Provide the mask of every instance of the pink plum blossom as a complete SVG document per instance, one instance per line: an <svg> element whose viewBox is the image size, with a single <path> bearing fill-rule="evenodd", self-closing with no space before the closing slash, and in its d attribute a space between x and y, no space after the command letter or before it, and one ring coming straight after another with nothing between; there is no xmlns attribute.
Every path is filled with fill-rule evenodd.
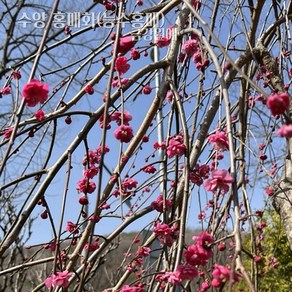
<svg viewBox="0 0 292 292"><path fill-rule="evenodd" d="M48 97L49 85L43 83L37 80L33 79L23 87L22 92L23 99L25 100L27 106L32 107L36 106L39 103L43 104L46 101Z"/></svg>
<svg viewBox="0 0 292 292"><path fill-rule="evenodd" d="M136 42L135 42L133 37L131 36L124 36L119 38L118 47L117 49L118 53L122 54L126 54L128 51L134 47Z"/></svg>
<svg viewBox="0 0 292 292"><path fill-rule="evenodd" d="M118 75L122 75L124 74L130 69L130 65L129 65L126 57L122 56L118 57L117 57L115 61L115 70L120 74Z"/></svg>
<svg viewBox="0 0 292 292"><path fill-rule="evenodd" d="M75 234L79 233L79 231L77 225L70 221L67 221L66 227L66 231L70 232L71 233Z"/></svg>
<svg viewBox="0 0 292 292"><path fill-rule="evenodd" d="M292 124L284 124L284 126L283 124L277 132L277 134L281 137L291 138L292 136Z"/></svg>
<svg viewBox="0 0 292 292"><path fill-rule="evenodd" d="M96 186L94 182L87 179L87 178L84 178L80 179L77 183L78 187L77 188L78 192L86 193L90 193L89 194L94 192L96 188Z"/></svg>
<svg viewBox="0 0 292 292"><path fill-rule="evenodd" d="M85 244L83 249L85 250L89 250L87 251L92 252L99 249L100 247L100 243L99 245L98 241L94 241L89 244L87 243Z"/></svg>
<svg viewBox="0 0 292 292"><path fill-rule="evenodd" d="M188 246L188 247L184 252L184 256L186 260L187 263L194 266L201 265L206 265L208 261L212 256L213 254L212 250L203 248L203 247L197 244L195 244Z"/></svg>
<svg viewBox="0 0 292 292"><path fill-rule="evenodd" d="M112 86L115 87L119 86L120 85L123 87L127 85L129 81L129 79L127 78L122 78L122 80L121 78L119 83L119 80L120 79L114 79L112 83Z"/></svg>
<svg viewBox="0 0 292 292"><path fill-rule="evenodd" d="M11 135L12 135L13 131L14 128L12 127L8 127L10 128L4 129L3 133L3 137L6 139L10 139Z"/></svg>
<svg viewBox="0 0 292 292"><path fill-rule="evenodd" d="M192 280L196 277L198 276L198 272L197 268L191 265L187 264L181 264L176 268L175 273L178 279L183 280Z"/></svg>
<svg viewBox="0 0 292 292"><path fill-rule="evenodd" d="M122 125L114 131L114 135L116 139L122 142L123 142L127 143L131 141L133 137L134 136L132 127L127 125Z"/></svg>
<svg viewBox="0 0 292 292"><path fill-rule="evenodd" d="M151 250L149 247L143 246L139 246L137 251L136 254L137 257L145 257L149 255Z"/></svg>
<svg viewBox="0 0 292 292"><path fill-rule="evenodd" d="M188 56L191 56L197 51L198 45L197 41L193 39L190 39L184 42L182 47L185 52Z"/></svg>
<svg viewBox="0 0 292 292"><path fill-rule="evenodd" d="M131 56L133 60L137 60L140 59L140 51L138 49L134 48L132 50L131 48L130 55Z"/></svg>
<svg viewBox="0 0 292 292"><path fill-rule="evenodd" d="M215 150L224 151L229 149L229 145L227 136L225 132L223 131L218 131L218 129L215 133L210 135L208 139L209 144L210 143L214 143L214 148Z"/></svg>
<svg viewBox="0 0 292 292"><path fill-rule="evenodd" d="M137 180L131 178L127 178L120 184L122 184L122 188L125 190L130 190L134 188L136 188L138 183Z"/></svg>
<svg viewBox="0 0 292 292"><path fill-rule="evenodd" d="M142 88L142 93L146 95L149 95L151 93L152 89L149 85L147 85Z"/></svg>
<svg viewBox="0 0 292 292"><path fill-rule="evenodd" d="M163 200L163 195L159 195L156 200L151 203L151 207L154 209L159 212L163 212L164 203ZM170 199L166 199L165 202L165 208L169 210L172 205L172 201Z"/></svg>
<svg viewBox="0 0 292 292"><path fill-rule="evenodd" d="M156 38L156 40L155 45L160 48L165 47L169 45L171 40L167 37L166 37L159 35Z"/></svg>
<svg viewBox="0 0 292 292"><path fill-rule="evenodd" d="M148 166L144 166L142 169L145 173L149 173L152 174L156 172L156 168L152 165L146 165Z"/></svg>
<svg viewBox="0 0 292 292"><path fill-rule="evenodd" d="M44 112L40 109L36 111L34 115L37 120L39 121L43 121L45 117L45 116Z"/></svg>
<svg viewBox="0 0 292 292"><path fill-rule="evenodd" d="M213 287L219 287L224 284L225 284L225 282L229 281L231 277L231 273L230 269L226 267L221 265L215 264L214 267L214 269L212 273L213 279L211 283ZM237 273L233 273L233 277L232 282L240 281L239 280L239 274Z"/></svg>
<svg viewBox="0 0 292 292"><path fill-rule="evenodd" d="M1 96L6 95L7 95L11 93L11 89L10 86L7 86L3 88L0 90L0 96L3 95Z"/></svg>
<svg viewBox="0 0 292 292"><path fill-rule="evenodd" d="M224 194L228 192L230 184L234 181L234 178L230 175L228 171L224 169L216 169L211 172L211 178L207 179L204 184L206 190L211 192L214 193L218 190L220 190L221 194Z"/></svg>
<svg viewBox="0 0 292 292"><path fill-rule="evenodd" d="M185 154L186 148L185 144L183 142L182 136L180 135L176 135L178 136L172 137L169 141L169 143L167 147L167 154L168 158L171 158L176 155L179 156L183 156L181 155Z"/></svg>
<svg viewBox="0 0 292 292"><path fill-rule="evenodd" d="M85 178L90 179L91 179L98 174L99 170L99 167L93 167L91 166L90 168L83 171L83 174Z"/></svg>
<svg viewBox="0 0 292 292"><path fill-rule="evenodd" d="M178 238L179 232L177 225L175 223L171 228L168 224L162 223L156 223L154 230L154 233L157 235L161 245L163 246L164 244L170 247L173 243L174 240Z"/></svg>
<svg viewBox="0 0 292 292"><path fill-rule="evenodd" d="M89 84L85 86L84 91L86 93L90 95L92 95L94 92L94 88L90 85Z"/></svg>
<svg viewBox="0 0 292 292"><path fill-rule="evenodd" d="M18 71L14 71L11 75L12 78L16 80L17 80L21 79L21 75L20 71L16 70Z"/></svg>
<svg viewBox="0 0 292 292"><path fill-rule="evenodd" d="M71 273L67 271L62 271L64 272L58 272L55 274L53 274L50 276L45 280L45 284L47 288L56 287L61 287L65 288L69 286L69 281L68 281L72 274L73 273Z"/></svg>
<svg viewBox="0 0 292 292"><path fill-rule="evenodd" d="M111 121L115 121L117 124L117 125L121 126L123 121L123 125L129 125L129 121L133 120L131 114L127 111L125 111L122 113L118 111L117 111L112 114L111 113L110 119Z"/></svg>
<svg viewBox="0 0 292 292"><path fill-rule="evenodd" d="M288 94L284 92L285 93L276 93L269 96L267 102L267 106L270 110L273 116L276 116L282 114L286 111L288 110L290 101L289 99L289 95Z"/></svg>

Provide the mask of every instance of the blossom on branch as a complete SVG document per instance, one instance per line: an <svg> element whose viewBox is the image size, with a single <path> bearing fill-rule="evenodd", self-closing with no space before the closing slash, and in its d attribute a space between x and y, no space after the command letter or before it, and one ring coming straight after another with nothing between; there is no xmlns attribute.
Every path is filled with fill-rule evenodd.
<svg viewBox="0 0 292 292"><path fill-rule="evenodd" d="M75 234L79 233L79 231L77 225L70 221L67 221L66 227L66 231L70 232L71 233Z"/></svg>
<svg viewBox="0 0 292 292"><path fill-rule="evenodd" d="M40 109L36 111L34 115L37 120L39 121L43 121L45 117L45 116L44 112Z"/></svg>
<svg viewBox="0 0 292 292"><path fill-rule="evenodd" d="M37 80L33 79L23 87L22 92L22 96L25 101L27 106L32 107L36 106L39 103L43 104L46 101L48 97L49 86L48 84L44 84L41 82Z"/></svg>
<svg viewBox="0 0 292 292"><path fill-rule="evenodd" d="M239 279L240 275L237 273L233 273L233 277L231 280L231 271L230 269L226 267L221 265L215 264L214 267L214 269L212 273L213 279L211 283L213 287L220 287L226 283L227 281L232 280L232 282L236 282L240 280Z"/></svg>
<svg viewBox="0 0 292 292"><path fill-rule="evenodd" d="M77 183L78 186L77 189L78 192L87 193L93 193L95 191L96 187L95 183L86 178L81 178Z"/></svg>
<svg viewBox="0 0 292 292"><path fill-rule="evenodd" d="M11 89L10 86L7 86L3 88L0 90L0 96L7 95L11 93Z"/></svg>
<svg viewBox="0 0 292 292"><path fill-rule="evenodd" d="M64 272L58 272L55 274L53 274L46 279L45 282L46 287L50 289L50 288L55 287L61 287L65 288L69 286L69 281L68 281L72 274L73 273L71 273L67 271L62 271Z"/></svg>
<svg viewBox="0 0 292 292"><path fill-rule="evenodd" d="M131 49L134 47L136 42L134 40L132 36L127 36L123 37L120 37L119 40L118 45L117 52L121 54L125 54Z"/></svg>
<svg viewBox="0 0 292 292"><path fill-rule="evenodd" d="M229 187L232 182L233 184L234 179L229 173L227 170L223 169L216 169L211 172L211 178L207 179L204 184L206 190L211 192L214 193L218 190L220 190L220 193L223 194L227 193L229 191Z"/></svg>
<svg viewBox="0 0 292 292"><path fill-rule="evenodd" d="M183 139L181 135L176 135L178 136L172 137L169 141L169 143L167 147L167 154L168 158L171 158L176 155L179 156L183 156L181 155L185 154L186 148L185 144L183 143Z"/></svg>
<svg viewBox="0 0 292 292"><path fill-rule="evenodd" d="M190 281L194 279L194 278L198 276L198 272L197 268L191 265L187 264L182 264L178 266L174 272L177 278L181 280L190 280Z"/></svg>
<svg viewBox="0 0 292 292"><path fill-rule="evenodd" d="M6 139L10 139L11 136L13 132L14 128L12 127L8 127L10 128L4 129L3 133L3 137Z"/></svg>
<svg viewBox="0 0 292 292"><path fill-rule="evenodd" d="M125 142L126 143L130 142L133 137L134 136L132 127L127 125L122 125L114 131L114 134L115 138L121 142Z"/></svg>
<svg viewBox="0 0 292 292"><path fill-rule="evenodd" d="M159 212L163 212L164 203L165 205L166 210L169 210L170 209L172 205L172 201L169 199L165 199L165 204L163 200L163 195L159 195L156 200L151 203L151 207L155 210Z"/></svg>
<svg viewBox="0 0 292 292"><path fill-rule="evenodd" d="M194 39L190 39L184 42L182 47L185 52L188 56L190 56L194 55L197 51L198 47L198 44L196 40Z"/></svg>
<svg viewBox="0 0 292 292"><path fill-rule="evenodd" d="M285 93L276 93L269 96L267 102L267 106L270 110L273 116L281 115L282 114L286 111L288 110L290 101L289 99L289 95L288 94L284 92Z"/></svg>
<svg viewBox="0 0 292 292"><path fill-rule="evenodd" d="M168 224L162 223L156 223L155 225L154 232L158 238L160 242L161 246L165 245L169 247L172 245L174 240L178 238L179 232L177 225L175 223L171 228Z"/></svg>
<svg viewBox="0 0 292 292"><path fill-rule="evenodd" d="M129 121L133 120L131 114L127 111L123 111L123 113L117 111L112 114L111 113L110 120L112 121L116 121L117 125L121 126L122 124L125 125L129 125Z"/></svg>
<svg viewBox="0 0 292 292"><path fill-rule="evenodd" d="M146 173L152 174L156 172L156 168L152 165L148 165L146 166L145 166L141 169Z"/></svg>
<svg viewBox="0 0 292 292"><path fill-rule="evenodd" d="M94 92L94 88L90 85L89 84L85 86L84 91L86 93L90 95L92 95Z"/></svg>
<svg viewBox="0 0 292 292"><path fill-rule="evenodd" d="M280 129L277 132L277 134L281 137L291 138L292 136L292 124L285 124L283 125L282 125Z"/></svg>
<svg viewBox="0 0 292 292"><path fill-rule="evenodd" d="M214 143L214 149L220 151L224 151L229 149L228 137L224 131L218 131L217 129L217 131L209 136L208 141L210 143Z"/></svg>
<svg viewBox="0 0 292 292"><path fill-rule="evenodd" d="M114 67L116 71L117 71L119 75L123 75L124 74L130 69L130 65L129 65L126 57L122 56L118 57L117 57L115 61L115 67Z"/></svg>

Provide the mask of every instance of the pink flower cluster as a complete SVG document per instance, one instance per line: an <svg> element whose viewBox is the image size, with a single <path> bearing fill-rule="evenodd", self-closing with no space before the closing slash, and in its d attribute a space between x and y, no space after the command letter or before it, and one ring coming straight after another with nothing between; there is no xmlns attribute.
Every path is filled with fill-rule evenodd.
<svg viewBox="0 0 292 292"><path fill-rule="evenodd" d="M115 65L114 67L116 71L117 71L120 76L124 74L130 69L130 64L129 66L128 61L126 57L124 56L120 56L118 57L117 57L115 61Z"/></svg>
<svg viewBox="0 0 292 292"><path fill-rule="evenodd" d="M105 154L109 152L110 151L109 147L105 145L103 150L102 151L102 146L97 146L99 147L95 150L89 150L87 154L88 155L85 155L82 163L84 166L88 166L89 169L98 167L99 161L100 163L101 154L103 153ZM92 178L91 176L90 178Z"/></svg>
<svg viewBox="0 0 292 292"><path fill-rule="evenodd" d="M85 155L82 163L86 168L83 173L83 178L80 179L77 183L77 192L82 193L86 194L83 196L79 198L79 203L83 205L87 205L88 203L88 199L85 195L89 194L94 192L96 188L96 185L92 180L93 177L96 176L99 171L99 164L101 157L101 153L107 154L110 150L106 145L102 151L102 146L100 146L95 150L89 150L87 154L88 155Z"/></svg>
<svg viewBox="0 0 292 292"><path fill-rule="evenodd" d="M189 176L190 181L199 186L203 184L203 180L208 178L209 176L210 168L208 165L204 164L202 165L196 164L196 166L190 171Z"/></svg>
<svg viewBox="0 0 292 292"><path fill-rule="evenodd" d="M121 142L127 143L131 141L134 136L133 130L131 126L127 125L120 125L114 132L114 134L115 138Z"/></svg>
<svg viewBox="0 0 292 292"><path fill-rule="evenodd" d="M173 242L173 241L177 239L179 234L178 226L175 223L171 228L168 224L162 223L156 223L154 229L154 233L157 235L161 245L163 246L165 245L169 247L172 246Z"/></svg>
<svg viewBox="0 0 292 292"><path fill-rule="evenodd" d="M121 183L121 189L119 188L115 189L113 193L114 196L117 197L121 195L123 196L121 197L127 197L131 195L131 192L128 192L131 190L137 188L138 181L132 178L128 177L126 177ZM133 195L136 193L132 192Z"/></svg>
<svg viewBox="0 0 292 292"><path fill-rule="evenodd" d="M72 274L73 273L71 273L67 271L62 271L64 272L58 272L55 274L53 274L46 279L44 283L45 283L46 287L50 289L52 287L61 287L65 288L69 286L69 281L68 281Z"/></svg>
<svg viewBox="0 0 292 292"><path fill-rule="evenodd" d="M168 144L166 153L169 159L176 155L179 156L185 155L186 147L184 143L182 135L176 135L178 136L171 137Z"/></svg>
<svg viewBox="0 0 292 292"><path fill-rule="evenodd" d="M148 95L152 92L152 88L148 85L144 86L142 89L142 93L146 95Z"/></svg>
<svg viewBox="0 0 292 292"><path fill-rule="evenodd" d="M137 257L146 257L150 254L151 250L149 247L141 246L139 246L137 251L136 254Z"/></svg>
<svg viewBox="0 0 292 292"><path fill-rule="evenodd" d="M192 56L193 55L197 52L198 48L198 42L194 39L190 39L184 42L182 47L185 52L188 56Z"/></svg>
<svg viewBox="0 0 292 292"><path fill-rule="evenodd" d="M204 71L207 66L209 66L210 61L209 60L206 54L203 50L199 50L192 56L192 60L194 61L197 70Z"/></svg>
<svg viewBox="0 0 292 292"><path fill-rule="evenodd" d="M68 221L66 225L66 231L67 231L73 234L77 234L79 233L79 229L78 229L77 225L70 221Z"/></svg>
<svg viewBox="0 0 292 292"><path fill-rule="evenodd" d="M281 137L290 138L292 137L292 124L285 124L283 125L282 125L278 131L277 130L277 134Z"/></svg>
<svg viewBox="0 0 292 292"><path fill-rule="evenodd" d="M165 204L165 206L166 210L170 209L172 205L172 201L170 199L166 199L164 204L163 197L163 195L159 195L156 200L151 203L151 207L155 210L159 212L163 212L163 208Z"/></svg>
<svg viewBox="0 0 292 292"><path fill-rule="evenodd" d="M125 266L127 267L125 267L128 271L135 272L136 276L139 277L140 273L144 271L142 270L139 271L139 270L143 265L143 260L150 255L151 250L149 247L145 246L139 246L136 252L134 260L133 258L130 263ZM129 257L132 255L130 254L125 255Z"/></svg>
<svg viewBox="0 0 292 292"><path fill-rule="evenodd" d="M77 183L77 190L79 193L81 192L85 194L89 193L90 194L94 192L96 188L96 184L92 181L87 178L83 177L85 178L81 178Z"/></svg>
<svg viewBox="0 0 292 292"><path fill-rule="evenodd" d="M171 272L166 272L162 274L156 276L155 280L161 283L160 287L163 289L163 285L162 284L163 282L167 282L171 283L176 286L180 285L183 280L192 280L196 277L198 276L198 272L197 268L188 264L182 264L177 267L175 271Z"/></svg>
<svg viewBox="0 0 292 292"><path fill-rule="evenodd" d="M14 128L13 127L9 127L9 128L3 130L3 137L6 139L10 139L11 136L13 132Z"/></svg>
<svg viewBox="0 0 292 292"><path fill-rule="evenodd" d="M286 111L288 110L290 102L288 93L283 92L285 93L276 93L269 96L267 102L267 106L270 110L273 116L281 115L282 114Z"/></svg>
<svg viewBox="0 0 292 292"><path fill-rule="evenodd" d="M3 88L0 90L0 97L4 95L7 95L11 93L11 87L9 86L7 86Z"/></svg>
<svg viewBox="0 0 292 292"><path fill-rule="evenodd" d="M117 49L118 53L122 54L126 54L128 51L134 47L136 42L134 40L132 36L124 36L119 38L118 47Z"/></svg>
<svg viewBox="0 0 292 292"><path fill-rule="evenodd" d="M112 87L116 87L120 85L121 85L122 88L128 84L129 80L128 78L123 78L119 80L121 81L119 81L118 77L116 80L115 78L112 82Z"/></svg>
<svg viewBox="0 0 292 292"><path fill-rule="evenodd" d="M36 106L39 103L43 104L47 99L48 97L49 85L43 83L37 80L33 79L23 87L22 92L22 96L25 101L27 106L32 107Z"/></svg>
<svg viewBox="0 0 292 292"><path fill-rule="evenodd" d="M121 184L123 189L126 190L133 190L131 189L136 188L138 183L137 180L136 180L132 178L128 177L124 179Z"/></svg>
<svg viewBox="0 0 292 292"><path fill-rule="evenodd" d="M217 131L209 136L208 141L210 143L214 143L214 149L220 151L224 151L229 149L229 145L227 136L225 132L217 130Z"/></svg>
<svg viewBox="0 0 292 292"><path fill-rule="evenodd" d="M204 184L206 190L211 192L214 193L219 190L222 195L228 192L230 184L233 183L234 179L229 173L227 170L223 169L216 169L211 172L211 178L207 179Z"/></svg>
<svg viewBox="0 0 292 292"><path fill-rule="evenodd" d="M115 138L121 142L127 143L131 141L134 136L134 133L132 128L129 124L129 121L133 120L131 114L127 111L125 111L122 113L118 111L116 112L114 112L110 117L110 121L115 121L119 126L114 132L114 134Z"/></svg>
<svg viewBox="0 0 292 292"><path fill-rule="evenodd" d="M202 265L206 265L209 259L213 256L212 245L214 243L214 239L209 233L205 232L201 232L197 237L193 237L195 244L188 246L188 247L184 252L184 256L186 260L187 263L193 266Z"/></svg>
<svg viewBox="0 0 292 292"><path fill-rule="evenodd" d="M125 111L122 113L118 111L117 111L110 115L110 121L114 121L116 122L118 126L125 125L129 125L129 123L132 119L132 118L131 114L127 111Z"/></svg>
<svg viewBox="0 0 292 292"><path fill-rule="evenodd" d="M214 267L214 269L212 273L213 279L211 283L213 287L219 288L220 287L224 285L227 281L232 280L232 282L236 282L239 281L239 274L237 273L233 273L233 277L231 280L231 271L230 269L226 267L221 265L215 264Z"/></svg>
<svg viewBox="0 0 292 292"><path fill-rule="evenodd" d="M146 166L145 166L141 169L146 173L152 174L156 172L156 168L152 165L148 165Z"/></svg>
<svg viewBox="0 0 292 292"><path fill-rule="evenodd" d="M45 113L40 109L36 111L34 115L37 120L39 121L43 121L45 117Z"/></svg>
<svg viewBox="0 0 292 292"><path fill-rule="evenodd" d="M130 55L133 60L137 60L140 59L141 55L139 50L135 48L133 48L132 50L131 48Z"/></svg>
<svg viewBox="0 0 292 292"><path fill-rule="evenodd" d="M174 271L166 272L162 272L161 274L157 275L155 279L160 283L160 288L162 289L166 286L163 284L167 282L175 285L180 285L183 280L187 280L191 281L199 275L199 272L197 266L200 265L206 265L209 259L213 256L212 247L214 240L210 234L206 232L201 232L197 237L193 237L195 244L191 245L185 250L184 255L186 262L177 266L177 267ZM210 284L208 282L204 282L201 287L201 292L205 291L210 288Z"/></svg>
<svg viewBox="0 0 292 292"><path fill-rule="evenodd" d="M174 30L174 26L170 26L167 30L167 36L157 35L155 43L156 46L160 48L168 46L170 43L172 35L172 31Z"/></svg>
<svg viewBox="0 0 292 292"><path fill-rule="evenodd" d="M98 241L99 241L99 237L96 237L92 242L88 243L85 244L83 249L86 250L90 252L92 252L99 249L100 247L100 245Z"/></svg>
<svg viewBox="0 0 292 292"><path fill-rule="evenodd" d="M94 92L94 88L90 85L89 84L85 86L84 91L86 93L90 95L92 95Z"/></svg>

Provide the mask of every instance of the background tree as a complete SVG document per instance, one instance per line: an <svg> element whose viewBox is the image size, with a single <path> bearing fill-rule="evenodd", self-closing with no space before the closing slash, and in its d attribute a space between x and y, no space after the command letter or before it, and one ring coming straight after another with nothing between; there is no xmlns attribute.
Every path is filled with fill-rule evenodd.
<svg viewBox="0 0 292 292"><path fill-rule="evenodd" d="M106 273L105 265L114 256L126 230L138 230L117 268L117 273L108 282L107 291L183 291L232 290L234 283L244 282L250 291L257 291L265 280L265 275L259 276L256 263L263 252L260 247L267 248L272 266L280 262L263 243L262 232L266 226L262 218L266 198L271 201L280 214L290 247L292 247L290 190L291 164L291 127L289 87L291 82L290 34L291 4L287 1L247 1L235 2L174 0L170 1L76 1L72 3L57 1L2 1L0 21L3 38L1 45L1 151L1 232L0 254L3 259L0 273L4 289L10 289L28 270L31 281L18 283L17 289L36 291L46 290L101 291L102 287L94 280L96 273ZM191 241L186 240L187 226L200 227ZM13 252L18 251L13 257L19 264L4 259ZM250 247L244 245L246 231L250 234ZM24 244L31 252L24 253ZM151 245L159 240L158 248ZM10 283L6 281L7 275L12 279ZM252 268L247 268L247 260Z"/></svg>

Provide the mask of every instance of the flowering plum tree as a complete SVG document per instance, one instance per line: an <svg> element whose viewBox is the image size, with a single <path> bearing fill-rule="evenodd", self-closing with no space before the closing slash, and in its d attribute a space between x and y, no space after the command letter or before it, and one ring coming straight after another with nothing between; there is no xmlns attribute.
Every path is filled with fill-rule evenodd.
<svg viewBox="0 0 292 292"><path fill-rule="evenodd" d="M291 32L292 6L290 1L202 1L196 0L126 1L122 0L68 1L13 1L1 1L0 31L5 37L1 43L0 90L1 101L0 184L0 259L0 291L31 291L163 291L260 291L265 275L258 267L278 268L279 262L275 256L265 257L264 243L266 223L263 216L268 201L280 215L289 244L292 249L292 195L291 188L292 166L292 131L290 86L292 75L291 52ZM109 276L106 262L116 257L121 239L127 231L136 232L120 262L111 262L114 275L102 284L95 280L97 275ZM191 232L193 240L187 241L187 234ZM14 262L9 261L9 254L14 254Z"/></svg>

